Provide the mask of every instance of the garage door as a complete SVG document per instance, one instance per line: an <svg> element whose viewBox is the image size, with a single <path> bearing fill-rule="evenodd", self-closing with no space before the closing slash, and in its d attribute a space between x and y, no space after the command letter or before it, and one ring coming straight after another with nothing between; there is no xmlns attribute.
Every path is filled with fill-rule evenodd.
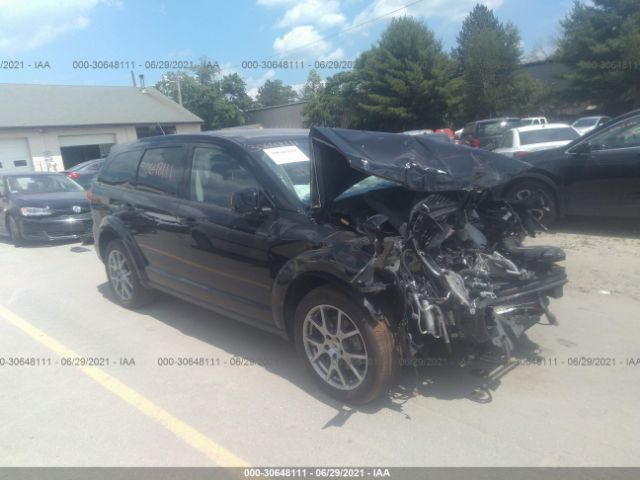
<svg viewBox="0 0 640 480"><path fill-rule="evenodd" d="M14 139L0 139L0 173L6 173L18 171L32 171L31 158L29 150L28 143L26 138L18 138Z"/></svg>

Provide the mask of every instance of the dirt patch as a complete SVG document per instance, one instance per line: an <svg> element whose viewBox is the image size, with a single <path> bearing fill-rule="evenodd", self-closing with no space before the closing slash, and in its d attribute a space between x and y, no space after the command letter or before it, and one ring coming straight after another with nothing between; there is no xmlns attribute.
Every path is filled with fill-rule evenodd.
<svg viewBox="0 0 640 480"><path fill-rule="evenodd" d="M548 232L526 240L526 245L553 245L563 248L567 255L567 259L564 263L568 271L569 283L566 287L568 291L577 291L588 294L608 296L621 296L640 301L640 239L632 234L627 237L623 236L618 228L608 232L600 228L597 224L570 231ZM585 231L590 233L581 233Z"/></svg>

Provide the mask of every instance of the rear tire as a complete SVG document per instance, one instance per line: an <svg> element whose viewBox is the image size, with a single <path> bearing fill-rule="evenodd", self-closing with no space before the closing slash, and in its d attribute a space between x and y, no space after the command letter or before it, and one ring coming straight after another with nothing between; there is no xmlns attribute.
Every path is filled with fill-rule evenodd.
<svg viewBox="0 0 640 480"><path fill-rule="evenodd" d="M558 207L554 193L551 188L541 182L534 180L523 180L510 187L506 194L507 201L516 202L526 202L536 219L547 228L554 223L558 217Z"/></svg>
<svg viewBox="0 0 640 480"><path fill-rule="evenodd" d="M105 254L105 267L110 286L116 300L119 304L127 308L132 309L138 308L146 304L152 300L152 291L142 286L138 277L134 264L121 240L112 240L107 246Z"/></svg>
<svg viewBox="0 0 640 480"><path fill-rule="evenodd" d="M24 238L21 233L17 222L13 216L9 216L8 222L9 232L10 237L15 247L19 247L23 246L25 242Z"/></svg>
<svg viewBox="0 0 640 480"><path fill-rule="evenodd" d="M304 297L296 309L295 318L295 340L296 348L307 369L322 389L331 396L341 401L357 404L364 404L370 402L385 393L394 377L399 365L398 353L395 347L394 337L387 322L374 320L365 309L335 287L325 286L313 290Z"/></svg>

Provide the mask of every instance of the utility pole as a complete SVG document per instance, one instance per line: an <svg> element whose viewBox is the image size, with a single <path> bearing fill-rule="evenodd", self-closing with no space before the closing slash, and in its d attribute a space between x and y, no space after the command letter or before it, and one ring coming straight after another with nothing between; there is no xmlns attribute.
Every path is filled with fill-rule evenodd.
<svg viewBox="0 0 640 480"><path fill-rule="evenodd" d="M176 83L177 85L177 92L178 102L180 106L183 106L183 104L181 86L181 81L179 76L177 76L175 80L171 80L167 75L163 75L163 78L162 76L163 81L170 84L171 83Z"/></svg>

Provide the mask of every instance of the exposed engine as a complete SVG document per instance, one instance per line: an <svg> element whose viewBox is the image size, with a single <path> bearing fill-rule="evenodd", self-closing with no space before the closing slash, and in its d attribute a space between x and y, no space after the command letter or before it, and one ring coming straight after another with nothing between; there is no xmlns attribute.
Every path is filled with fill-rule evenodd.
<svg viewBox="0 0 640 480"><path fill-rule="evenodd" d="M398 308L402 310L400 330L406 353L412 355L424 349L427 338L441 339L450 351L455 343L498 347L507 357L513 351L515 340L545 314L550 324L557 321L548 309L549 297L559 298L562 294L562 285L567 281L564 269L555 263L566 258L561 248L544 246L526 247L521 244L527 234L534 234L535 222L524 207L519 211L506 202L492 199L488 191L466 192L430 194L414 204L407 219L393 218L389 211L368 216L357 228L368 235L375 248L375 255L372 268L388 289L395 289L394 297L401 299Z"/></svg>

